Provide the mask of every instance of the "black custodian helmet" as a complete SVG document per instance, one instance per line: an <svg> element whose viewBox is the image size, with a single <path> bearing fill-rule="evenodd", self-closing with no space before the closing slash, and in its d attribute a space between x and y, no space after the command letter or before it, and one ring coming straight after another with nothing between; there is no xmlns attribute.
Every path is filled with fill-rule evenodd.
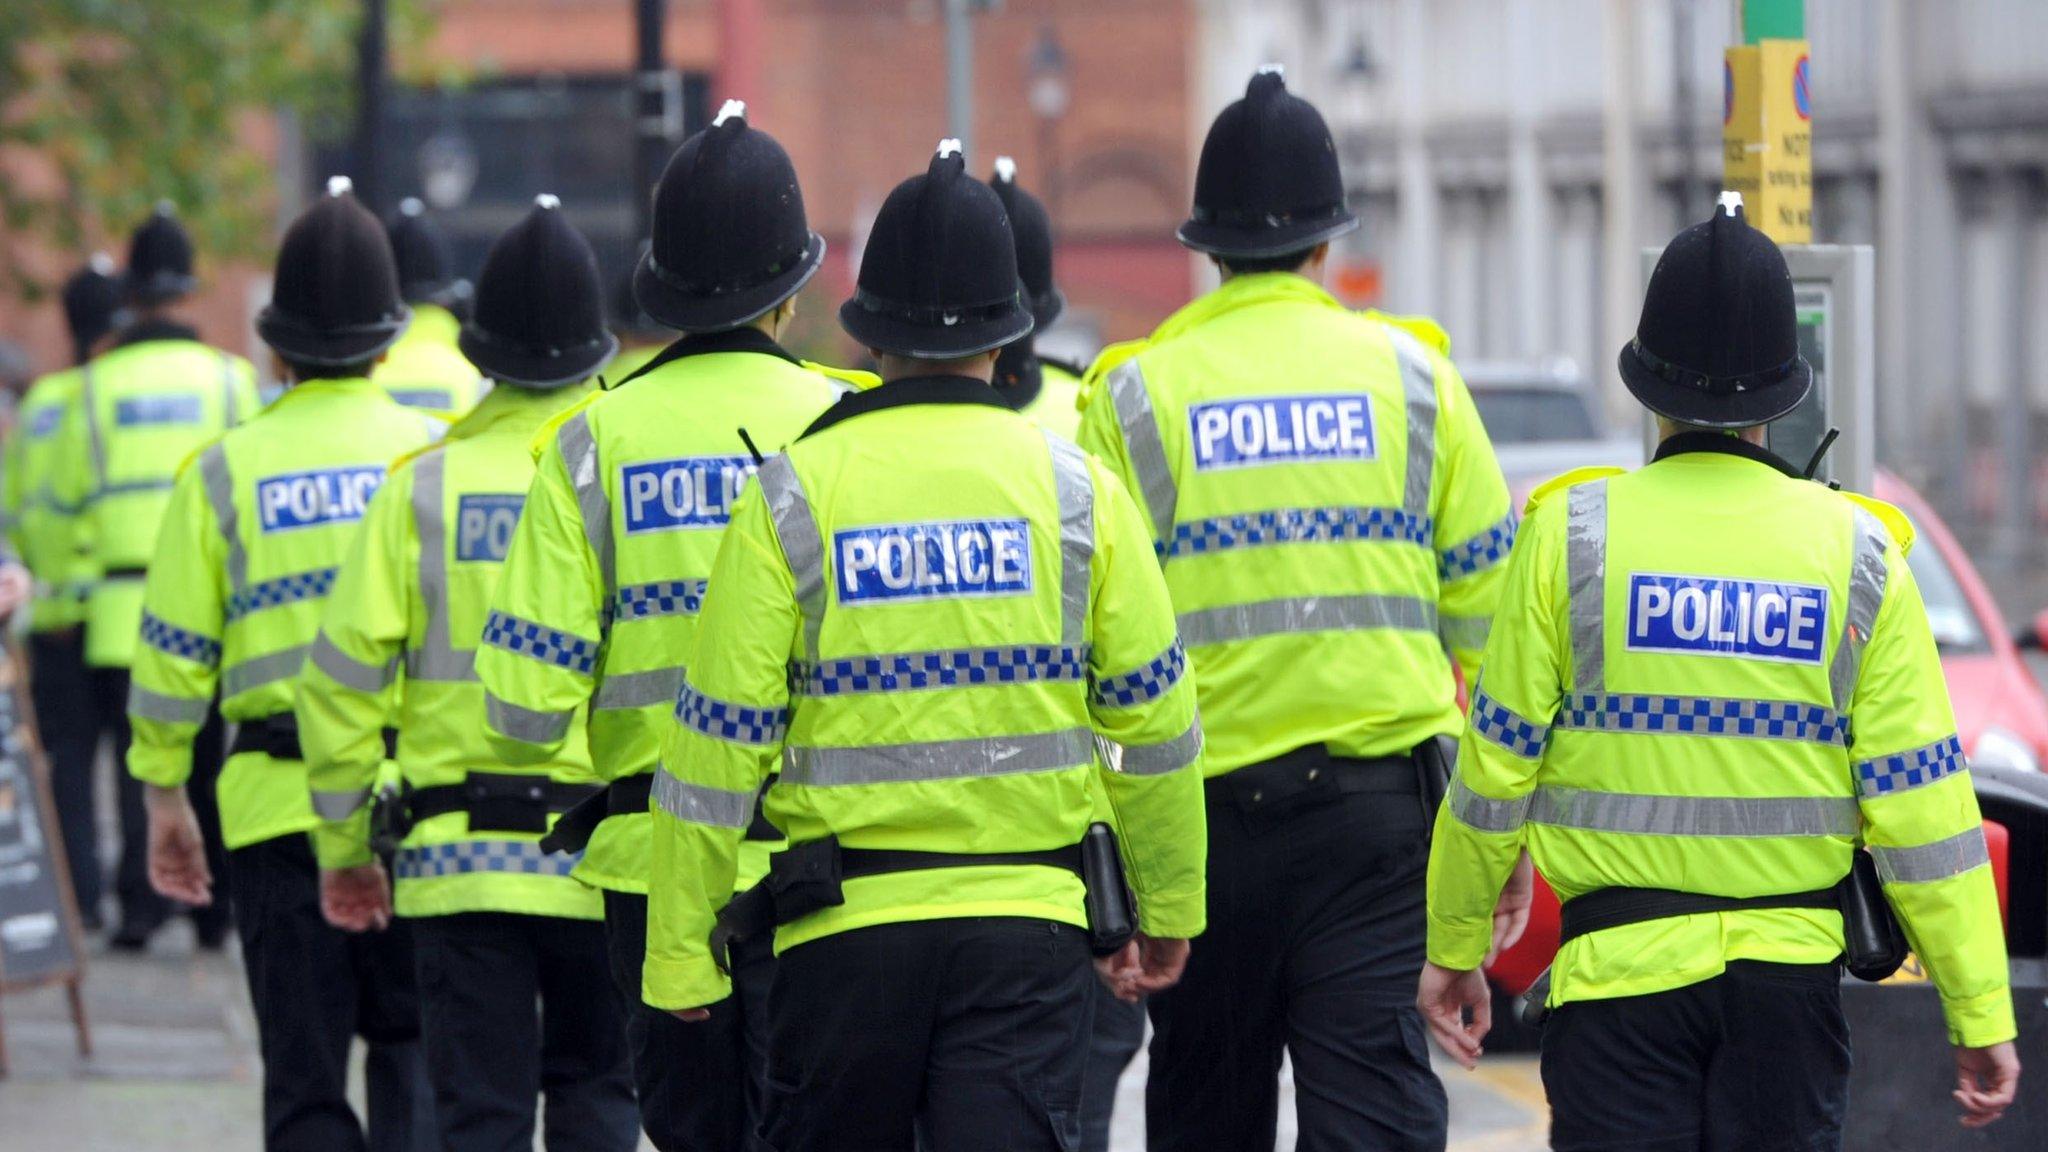
<svg viewBox="0 0 2048 1152"><path fill-rule="evenodd" d="M645 313L661 324L687 333L732 329L760 317L802 289L823 262L826 242L809 228L795 169L785 150L769 134L749 127L743 101L727 100L711 126L686 140L672 157L655 189L651 248L637 266L633 291Z"/></svg>
<svg viewBox="0 0 2048 1152"><path fill-rule="evenodd" d="M1278 65L1266 65L1253 74L1244 97L1225 107L1210 127L1198 161L1192 215L1177 232L1183 246L1223 258L1264 259L1302 252L1358 228L1358 218L1347 210L1336 147L1325 120L1312 104L1288 92Z"/></svg>
<svg viewBox="0 0 2048 1152"><path fill-rule="evenodd" d="M183 297L196 287L193 245L170 200L157 203L153 214L131 234L128 265L123 283L126 301L134 304L149 305L165 303Z"/></svg>
<svg viewBox="0 0 2048 1152"><path fill-rule="evenodd" d="M534 389L562 387L585 380L598 371L617 351L618 341L605 324L602 280L594 252L585 238L565 219L556 196L541 194L526 217L493 242L478 280L473 317L462 327L458 343L464 355L487 377Z"/></svg>
<svg viewBox="0 0 2048 1152"><path fill-rule="evenodd" d="M959 140L943 140L925 174L905 180L888 195L873 224L862 260L855 294L839 310L842 329L865 346L882 352L922 359L955 359L998 348L1032 332L1034 320L1024 301L1011 225L1000 198L989 186L966 175Z"/></svg>
<svg viewBox="0 0 2048 1152"><path fill-rule="evenodd" d="M121 300L121 283L110 256L102 252L93 255L88 263L66 280L61 290L61 302L77 359L82 362L96 343L112 328Z"/></svg>
<svg viewBox="0 0 2048 1152"><path fill-rule="evenodd" d="M349 365L376 357L397 340L412 314L401 299L393 256L382 224L354 196L350 179L339 176L329 179L325 193L301 214L286 232L279 251L273 285L273 298L257 318L258 333L286 360L321 366Z"/></svg>
<svg viewBox="0 0 2048 1152"><path fill-rule="evenodd" d="M1792 281L1782 252L1770 238L1747 224L1739 194L1724 192L1712 218L1680 232L1665 248L1650 278L1636 336L1619 354L1619 371L1630 392L1652 412L1683 423L1714 428L1739 428L1767 423L1788 413L1804 399L1812 384L1812 366L1800 355Z"/></svg>
<svg viewBox="0 0 2048 1152"><path fill-rule="evenodd" d="M438 226L426 216L424 204L416 197L406 197L385 223L398 275L402 299L409 304L430 304L446 308L460 307L472 294L472 285L452 272L452 260L446 240Z"/></svg>
<svg viewBox="0 0 2048 1152"><path fill-rule="evenodd" d="M1003 156L997 159L990 183L1001 200L1010 220L1017 256L1019 273L1038 331L1052 324L1064 308L1066 299L1054 281L1052 229L1049 215L1040 200L1018 185L1016 179L1017 166L1011 157Z"/></svg>

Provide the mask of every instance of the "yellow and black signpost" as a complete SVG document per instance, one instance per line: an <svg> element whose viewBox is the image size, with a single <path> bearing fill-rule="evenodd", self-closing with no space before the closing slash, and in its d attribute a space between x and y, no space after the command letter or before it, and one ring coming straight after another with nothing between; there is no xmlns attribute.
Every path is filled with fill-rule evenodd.
<svg viewBox="0 0 2048 1152"><path fill-rule="evenodd" d="M1812 242L1811 76L1808 46L1803 37L1803 0L1746 0L1743 6L1744 44L1726 49L1724 64L1724 187L1742 193L1750 223L1781 245Z"/></svg>

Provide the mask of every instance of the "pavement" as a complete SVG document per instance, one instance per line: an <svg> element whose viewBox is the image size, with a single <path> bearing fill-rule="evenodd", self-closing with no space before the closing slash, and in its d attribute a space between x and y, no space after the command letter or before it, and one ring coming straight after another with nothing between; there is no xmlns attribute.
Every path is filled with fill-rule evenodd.
<svg viewBox="0 0 2048 1152"><path fill-rule="evenodd" d="M71 1152L221 1152L260 1146L259 1077L253 1026L236 952L196 952L186 925L168 927L145 956L111 954L95 947L87 970L84 999L94 1047L90 1057L78 1054L65 992L56 988L22 991L0 999L0 1018L10 1062L10 1077L0 1083L0 1144L19 1149L61 1148ZM1520 1152L1544 1147L1547 1117L1533 1056L1498 1056L1470 1074L1448 1064L1441 1069L1451 1101L1452 1152ZM1121 1082L1113 1152L1143 1152L1143 1054ZM1284 1083L1279 1151L1294 1148L1291 1083Z"/></svg>

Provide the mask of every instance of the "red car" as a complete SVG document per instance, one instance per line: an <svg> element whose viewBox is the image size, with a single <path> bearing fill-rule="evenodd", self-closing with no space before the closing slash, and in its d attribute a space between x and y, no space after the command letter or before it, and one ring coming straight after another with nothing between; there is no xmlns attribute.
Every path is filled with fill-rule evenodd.
<svg viewBox="0 0 2048 1152"><path fill-rule="evenodd" d="M1939 649L1961 740L1973 764L2038 772L2048 757L2048 702L1989 591L1957 541L1923 498L1896 476L1880 470L1875 485L1877 497L1901 508L1916 526L1917 544L1907 559L1918 583ZM1527 932L1517 945L1503 953L1487 971L1497 988L1510 995L1518 995L1549 965L1558 945L1558 901L1539 876L1537 896ZM2044 611L2020 636L2036 649L2048 641L2048 611Z"/></svg>

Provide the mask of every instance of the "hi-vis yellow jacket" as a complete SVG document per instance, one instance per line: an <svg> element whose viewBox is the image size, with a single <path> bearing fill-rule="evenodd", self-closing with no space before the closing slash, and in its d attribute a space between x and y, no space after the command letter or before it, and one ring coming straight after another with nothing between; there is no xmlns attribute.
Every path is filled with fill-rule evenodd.
<svg viewBox="0 0 2048 1152"><path fill-rule="evenodd" d="M1121 484L1070 442L1030 424L982 381L936 377L894 383L843 399L782 455L769 459L739 502L719 554L654 791L655 831L643 999L670 1010L711 1003L730 991L706 946L715 913L733 891L737 852L763 780L781 770L765 801L768 818L798 843L835 835L845 847L984 853L1043 851L1079 843L1095 811L1092 783L1106 787L1146 933L1189 938L1204 929L1206 830L1198 763L1202 739L1192 681L1141 520ZM966 866L848 879L844 902L779 929L778 948L873 924L958 917L1014 915L1084 925L1083 888L1073 873L1051 867ZM1098 766L1097 739L1122 744L1121 772Z"/></svg>
<svg viewBox="0 0 2048 1152"><path fill-rule="evenodd" d="M1729 437L1700 433L1667 443L1655 462L1632 474L1566 476L1536 493L1512 559L1449 800L1438 816L1429 874L1428 957L1447 968L1476 968L1488 947L1495 896L1524 845L1562 899L1617 885L1744 897L1826 889L1846 874L1859 841L1872 851L1889 898L1939 991L1955 1042L1983 1046L2015 1035L2005 952L1978 810L1922 601L1904 556L1912 529L1894 509L1783 475L1767 456ZM1770 910L1680 917L1592 932L1565 945L1553 970L1552 1003L1654 993L1714 977L1733 959L1825 964L1843 951L1841 916L1834 911Z"/></svg>
<svg viewBox="0 0 2048 1152"><path fill-rule="evenodd" d="M462 355L457 343L461 322L445 308L429 304L413 305L413 317L402 336L388 351L383 361L373 371L372 376L394 399L409 407L437 412L452 419L466 414L488 389L476 368Z"/></svg>
<svg viewBox="0 0 2048 1152"><path fill-rule="evenodd" d="M550 391L498 386L436 446L396 465L370 504L352 550L340 570L298 689L297 713L316 811L329 822L314 840L323 868L367 863L368 806L385 754L381 732L397 692L398 764L405 785L421 788L461 784L473 771L536 776L566 784L595 784L580 713L554 760L521 768L500 767L483 733L483 691L473 671L477 639L535 468L528 445L540 427L590 392L588 384ZM468 813L450 812L419 820L394 859L395 907L401 917L489 911L599 920L603 912L599 893L570 878L573 858L540 852L537 833L472 829Z"/></svg>
<svg viewBox="0 0 2048 1152"><path fill-rule="evenodd" d="M1090 371L1079 445L1099 456L1138 495L1198 678L1208 746L1204 771L1219 775L1314 743L1354 758L1402 752L1460 724L1449 651L1472 682L1515 529L1506 486L1472 401L1449 358L1394 321L1351 313L1311 281L1289 272L1237 276L1169 318L1147 342L1111 347Z"/></svg>
<svg viewBox="0 0 2048 1152"><path fill-rule="evenodd" d="M57 477L65 465L60 431L70 411L77 403L84 373L77 367L45 375L33 383L16 409L14 430L7 443L0 478L0 512L4 512L7 536L35 579L30 626L39 633L73 627L82 622L86 597L94 581L92 556L76 525L80 509L59 499Z"/></svg>
<svg viewBox="0 0 2048 1152"><path fill-rule="evenodd" d="M320 623L323 603L391 458L425 445L447 430L444 421L400 406L368 379L309 380L293 387L255 419L211 444L177 475L156 557L148 569L128 710L134 734L127 767L136 778L160 786L180 786L191 774L191 743L218 688L224 718L241 723L291 713L296 682ZM252 751L229 758L218 787L225 843L231 849L316 827L304 764Z"/></svg>
<svg viewBox="0 0 2048 1152"><path fill-rule="evenodd" d="M83 371L80 397L60 435L63 467L57 472L55 496L61 505L80 508L78 527L91 550L98 575L86 602L86 660L94 666L129 666L134 655L143 602L142 575L157 553L158 530L166 515L176 471L197 450L257 412L260 406L253 369L246 361L198 342L186 329L167 325L126 335L123 343L90 362Z"/></svg>
<svg viewBox="0 0 2048 1152"><path fill-rule="evenodd" d="M611 781L654 771L662 731L683 681L684 662L718 542L738 493L755 469L741 430L765 453L787 444L843 390L842 380L796 360L759 331L750 328L683 338L637 376L574 409L543 432L537 473L494 596L476 661L493 745L508 764L541 764L558 757L578 715L587 708L591 758L599 778ZM647 891L647 816L620 814L600 825L574 875L587 884L619 892ZM765 869L766 850L757 847L752 870Z"/></svg>
<svg viewBox="0 0 2048 1152"><path fill-rule="evenodd" d="M1082 380L1062 365L1040 359L1041 383L1039 393L1020 412L1037 425L1071 440L1078 437L1081 420L1079 399Z"/></svg>

